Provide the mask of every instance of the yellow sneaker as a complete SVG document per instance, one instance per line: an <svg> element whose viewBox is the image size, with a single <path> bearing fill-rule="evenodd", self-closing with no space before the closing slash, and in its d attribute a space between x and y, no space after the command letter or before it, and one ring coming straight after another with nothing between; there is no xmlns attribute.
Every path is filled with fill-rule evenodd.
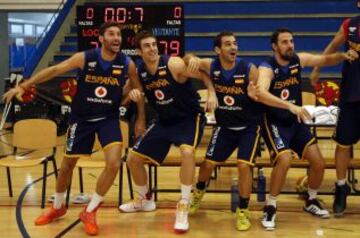
<svg viewBox="0 0 360 238"><path fill-rule="evenodd" d="M195 214L198 209L199 209L201 201L206 191L205 189L201 190L195 188L192 194L192 197L190 203L189 210L189 214Z"/></svg>
<svg viewBox="0 0 360 238"><path fill-rule="evenodd" d="M249 229L251 225L249 218L249 210L247 209L243 209L237 208L236 213L236 226L237 230L241 231L245 231Z"/></svg>

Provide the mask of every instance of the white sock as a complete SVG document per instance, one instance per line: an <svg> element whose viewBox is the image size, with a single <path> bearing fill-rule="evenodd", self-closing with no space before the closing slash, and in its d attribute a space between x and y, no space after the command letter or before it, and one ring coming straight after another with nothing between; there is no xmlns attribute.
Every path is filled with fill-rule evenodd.
<svg viewBox="0 0 360 238"><path fill-rule="evenodd" d="M276 209L277 205L277 197L275 196L269 195L267 201L267 205L270 206L270 205L275 207Z"/></svg>
<svg viewBox="0 0 360 238"><path fill-rule="evenodd" d="M191 193L192 185L185 185L181 184L181 200L179 200L183 203L187 203L189 202Z"/></svg>
<svg viewBox="0 0 360 238"><path fill-rule="evenodd" d="M315 189L311 189L309 186L308 189L309 200L315 199L317 195L317 190Z"/></svg>
<svg viewBox="0 0 360 238"><path fill-rule="evenodd" d="M56 191L54 200L53 204L53 208L56 209L60 209L63 203L65 198L64 199L65 192L61 193L57 193Z"/></svg>
<svg viewBox="0 0 360 238"><path fill-rule="evenodd" d="M92 212L95 208L99 206L99 205L103 200L103 196L101 196L95 192L92 197L90 202L87 207L86 212Z"/></svg>
<svg viewBox="0 0 360 238"><path fill-rule="evenodd" d="M341 186L346 184L346 179L341 179L337 180L337 185Z"/></svg>
<svg viewBox="0 0 360 238"><path fill-rule="evenodd" d="M142 199L146 198L146 195L149 191L148 187L147 186L147 185L142 186L134 185L137 187L135 187L140 199Z"/></svg>

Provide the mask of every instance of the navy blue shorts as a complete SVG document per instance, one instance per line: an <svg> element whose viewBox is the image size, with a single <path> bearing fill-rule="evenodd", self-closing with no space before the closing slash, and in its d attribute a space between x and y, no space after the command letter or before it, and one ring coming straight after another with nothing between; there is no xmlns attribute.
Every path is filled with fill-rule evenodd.
<svg viewBox="0 0 360 238"><path fill-rule="evenodd" d="M254 166L255 160L257 147L259 143L260 133L260 126L252 125L242 130L233 130L225 127L215 126L213 132L206 154L206 160L216 163L219 162L223 162L233 153L236 148L238 149L237 154L238 161L240 161Z"/></svg>
<svg viewBox="0 0 360 238"><path fill-rule="evenodd" d="M316 138L312 134L308 126L302 123L295 121L289 125L283 125L279 123L272 121L268 121L266 117L265 117L262 130L264 139L267 146L269 150L271 158L274 164L281 153L294 151L301 159L303 156L303 154L306 148L310 145L317 143Z"/></svg>
<svg viewBox="0 0 360 238"><path fill-rule="evenodd" d="M360 138L360 101L355 103L347 103L343 105L340 104L337 125L333 138L340 146L350 146L356 143Z"/></svg>
<svg viewBox="0 0 360 238"><path fill-rule="evenodd" d="M67 133L67 137L66 150L65 155L68 157L77 157L83 155L90 155L92 152L95 140L95 135L97 134L99 141L104 149L109 146L115 144L122 144L122 136L120 128L120 123L119 119L110 118L94 122L86 121L70 124Z"/></svg>
<svg viewBox="0 0 360 238"><path fill-rule="evenodd" d="M143 136L140 138L138 140L133 147L131 153L145 159L148 159L158 165L162 163L166 156L169 151L171 145L173 144L177 146L190 146L196 148L200 141L202 136L205 123L205 117L199 114L198 116L186 119L174 124L170 125L166 125L162 124L158 121L151 125L149 127Z"/></svg>

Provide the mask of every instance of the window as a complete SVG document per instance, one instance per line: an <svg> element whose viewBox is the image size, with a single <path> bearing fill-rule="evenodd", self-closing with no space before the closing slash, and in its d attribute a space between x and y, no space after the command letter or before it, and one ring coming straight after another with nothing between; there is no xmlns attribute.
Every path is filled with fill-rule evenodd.
<svg viewBox="0 0 360 238"><path fill-rule="evenodd" d="M13 34L23 34L23 25L17 24L11 24L10 27L10 33Z"/></svg>
<svg viewBox="0 0 360 238"><path fill-rule="evenodd" d="M24 35L27 36L34 36L34 25L26 24L24 26Z"/></svg>
<svg viewBox="0 0 360 238"><path fill-rule="evenodd" d="M40 26L36 26L36 35L38 36L42 34L45 28L46 27Z"/></svg>

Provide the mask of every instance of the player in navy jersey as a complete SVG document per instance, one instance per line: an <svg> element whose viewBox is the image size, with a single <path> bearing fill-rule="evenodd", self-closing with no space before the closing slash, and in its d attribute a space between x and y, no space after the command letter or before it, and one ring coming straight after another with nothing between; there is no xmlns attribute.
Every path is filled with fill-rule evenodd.
<svg viewBox="0 0 360 238"><path fill-rule="evenodd" d="M358 59L352 62L345 61L343 65L342 74L341 88L338 119L336 129L333 138L337 144L335 154L337 180L335 184L336 189L333 205L333 211L335 216L341 216L346 208L346 200L351 191L351 189L346 182L346 174L350 158L352 145L356 144L360 138L360 60ZM360 54L360 16L346 19L342 24L339 30L333 39L326 48L322 54L330 54L336 52L341 46L345 45L346 50L351 49ZM311 75L312 84L315 85L319 78L320 69L317 66L313 71ZM356 2L359 9L360 7L360 0Z"/></svg>
<svg viewBox="0 0 360 238"><path fill-rule="evenodd" d="M195 213L198 209L206 190L206 184L209 180L212 172L217 163L224 162L237 148L238 170L239 202L236 214L236 228L239 230L248 230L251 225L249 218L248 206L252 187L252 173L251 168L255 163L256 151L260 135L260 124L261 114L260 105L248 97L247 92L247 88L250 81L256 84L258 74L256 66L249 62L237 57L238 49L237 41L235 35L231 32L224 32L218 34L214 40L214 50L218 56L213 59L209 58L200 59L194 56L189 59L189 67L193 70L200 69L210 75L217 95L219 105L215 112L216 125L213 129L213 133L206 154L206 158L200 167L198 181L192 195L190 209L190 213Z"/></svg>
<svg viewBox="0 0 360 238"><path fill-rule="evenodd" d="M106 165L98 179L95 192L92 197L90 202L79 215L84 225L85 232L90 235L98 235L98 227L96 223L96 212L103 200L103 197L112 185L120 166L122 149L122 137L119 124L119 108L123 94L124 86L130 83L134 87L141 87L136 71L135 65L131 59L120 52L121 38L120 26L116 23L106 23L99 28L99 40L102 45L100 49L93 49L83 52L76 53L68 59L54 66L44 69L5 94L4 99L9 102L14 96L21 96L29 86L44 82L64 73L75 69L79 69L77 78L78 88L71 107L70 124L67 136L66 150L57 181L55 199L49 211L43 214L35 220L35 225L43 225L51 222L65 214L64 199L65 192L70 182L73 170L80 156L89 156L92 152L96 134L104 150ZM139 135L145 128L145 122L143 104L139 107L139 112L136 129ZM139 105L144 102L140 100Z"/></svg>
<svg viewBox="0 0 360 238"><path fill-rule="evenodd" d="M266 206L264 208L264 216L262 222L263 227L267 230L271 230L275 229L276 206L276 198L280 192L286 179L286 175L292 158L292 152L297 153L298 157L308 160L310 165L309 172L309 185L304 207L304 211L308 212L313 215L323 218L329 218L329 213L320 204L316 197L318 188L321 184L323 177L325 165L324 159L321 154L314 137L307 126L303 122L312 118L309 114L302 106L301 91L301 86L302 82L301 73L302 68L308 66L327 66L337 64L344 60L353 60L358 57L357 53L351 50L346 53L338 53L326 55L316 55L307 53L303 53L296 54L294 50L293 33L287 29L278 29L273 34L271 38L271 42L274 55L264 62L259 67L259 76L256 88L255 99L267 105L264 120L264 138L268 147L274 167L271 176L270 187L270 191Z"/></svg>
<svg viewBox="0 0 360 238"><path fill-rule="evenodd" d="M198 102L199 96L192 86L189 77L202 79L209 90L209 100L211 108L216 106L216 96L209 78L204 74L193 74L189 73L183 60L178 57L171 57L158 54L157 39L150 33L145 31L137 34L135 40L138 53L142 57L137 64L137 70L143 87L144 93L150 105L154 108L158 115L158 120L151 125L149 127L145 133L135 144L130 154L128 162L138 194L138 198L131 202L122 205L118 208L124 212L151 211L156 208L153 198L147 186L147 177L144 165L144 160L150 160L155 164L160 165L165 158L171 146L174 145L180 147L181 163L180 175L181 189L181 198L177 205L176 218L174 226L175 231L180 232L185 232L189 229L188 216L188 207L194 175L195 164L194 157L195 149L201 139L205 120L203 110ZM131 98L135 101L142 97L141 91L133 89L130 93Z"/></svg>

